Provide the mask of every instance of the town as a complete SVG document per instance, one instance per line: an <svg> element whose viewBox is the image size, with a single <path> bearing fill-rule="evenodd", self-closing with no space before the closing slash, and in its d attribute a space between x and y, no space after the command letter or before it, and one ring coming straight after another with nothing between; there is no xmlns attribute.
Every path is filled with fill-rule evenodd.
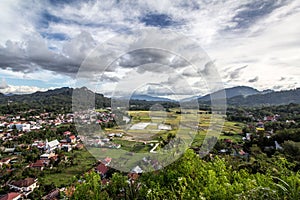
<svg viewBox="0 0 300 200"><path fill-rule="evenodd" d="M53 199L65 197L71 197L76 190L75 186L84 180L85 174L93 172L99 174L103 185L109 185L111 179L122 161L127 164L135 153L144 152L150 152L155 155L155 148L162 148L169 143L174 146L174 130L178 129L178 122L176 117L180 116L176 109L166 114L171 118L161 119L156 116L152 121L148 111L128 111L128 117L124 119L124 124L131 128L125 130L117 125L115 119L116 115L111 112L110 107L93 113L91 118L93 123L106 131L99 136L87 136L78 134L74 123L78 118L86 123L91 124L86 119L91 117L86 113L82 114L74 113L59 114L49 113L41 113L37 115L30 115L34 111L21 112L17 115L6 114L1 116L0 127L0 170L2 199L13 199L32 198ZM272 107L261 110L242 110L233 108L228 111L222 133L219 138L210 138L211 141L204 140L209 123L210 114L204 111L200 112L200 120L197 133L190 148L196 153L201 155L201 146L204 142L209 143L215 139L217 143L207 156L211 158L217 155L223 157L229 156L242 163L250 163L254 156L263 153L271 157L274 153L284 152L286 154L295 155L289 148L294 144L286 139L291 138L296 142L300 139L291 133L282 133L283 130L293 130L299 126L297 115L288 113L276 107ZM152 158L143 156L133 163L127 175L129 183L136 181L140 175L147 171L150 165L151 169L158 170L162 168L163 162ZM95 150L100 152L101 156L95 157L89 154ZM121 150L126 150L126 156L120 158ZM290 106L295 110L298 105Z"/></svg>

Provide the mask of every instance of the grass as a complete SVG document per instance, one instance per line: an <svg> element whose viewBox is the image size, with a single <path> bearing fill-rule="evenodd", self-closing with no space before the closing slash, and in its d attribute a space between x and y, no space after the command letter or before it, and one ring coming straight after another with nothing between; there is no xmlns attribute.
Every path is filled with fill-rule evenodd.
<svg viewBox="0 0 300 200"><path fill-rule="evenodd" d="M56 187L62 187L68 185L69 185L74 181L74 177L77 175L82 174L92 168L92 166L95 162L96 160L90 153L90 152L85 149L78 151L74 151L74 153L67 153L64 155L71 156L75 156L74 161L75 165L72 166L68 166L62 169L63 170L59 173L55 173L55 169L53 169L44 173L45 174L44 176L40 178L40 181L45 184L49 184L53 183Z"/></svg>
<svg viewBox="0 0 300 200"><path fill-rule="evenodd" d="M223 131L219 138L220 139L229 139L233 141L234 142L238 142L242 141L242 136L239 134L242 133L242 129L244 125L243 123L234 122L226 121L225 122L223 127ZM223 133L228 133L231 135L227 135Z"/></svg>
<svg viewBox="0 0 300 200"><path fill-rule="evenodd" d="M105 158L105 157L109 157L112 158L112 162L111 162L110 166L121 171L129 171L139 163L145 155L141 152L137 153L131 153L126 150L120 149L116 149L96 148L90 148L89 151L94 155L95 155L97 160L101 160ZM140 148L139 144L132 149L136 148ZM145 148L147 148L146 145Z"/></svg>
<svg viewBox="0 0 300 200"><path fill-rule="evenodd" d="M216 118L212 119L211 120L212 114L205 114L207 113L197 114L199 112L195 110L190 110L185 113L177 114L178 109L172 109L171 112L163 113L160 111L128 111L128 115L132 116L132 124L143 122L150 122L155 123L148 125L144 130L127 130L128 134L133 136L137 139L140 138L140 139L144 138L144 140L157 139L163 138L162 139L166 140L169 133L174 134L188 142L193 138L192 146L200 146L204 139L207 134L207 129L212 128L209 132L210 136L215 136L221 139L230 139L235 142L238 142L242 140L242 136L240 134L244 125L243 123L224 121L224 126L217 128L214 126L210 127L212 122L214 122L218 125L217 121L221 120ZM121 144L121 149L129 151L139 152L140 149L143 153L148 148L137 147L140 143L131 141L127 142L120 140L116 140L116 143ZM157 128L160 123L171 125L171 126L174 129L170 131L162 130L158 130ZM200 129L198 133L190 129L196 125L195 124L199 126ZM215 131L217 130L222 130L222 133ZM180 124L184 125L181 127L178 125ZM114 128L108 131L114 131ZM225 133L230 133L229 135L223 134ZM190 135L189 133L193 134L195 135Z"/></svg>

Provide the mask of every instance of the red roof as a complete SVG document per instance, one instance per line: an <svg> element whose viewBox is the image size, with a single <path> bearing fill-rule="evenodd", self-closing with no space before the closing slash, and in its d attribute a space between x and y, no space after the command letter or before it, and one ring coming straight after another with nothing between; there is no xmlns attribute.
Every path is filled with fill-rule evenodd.
<svg viewBox="0 0 300 200"><path fill-rule="evenodd" d="M70 139L75 139L77 137L74 135L69 136Z"/></svg>
<svg viewBox="0 0 300 200"><path fill-rule="evenodd" d="M101 181L102 185L107 185L109 182L109 180L105 179L104 179Z"/></svg>
<svg viewBox="0 0 300 200"><path fill-rule="evenodd" d="M31 164L30 167L44 167L44 161L42 160L37 160L36 162Z"/></svg>
<svg viewBox="0 0 300 200"><path fill-rule="evenodd" d="M99 164L96 168L96 170L97 172L102 174L103 175L107 173L108 169L105 165L101 163L102 164Z"/></svg>
<svg viewBox="0 0 300 200"><path fill-rule="evenodd" d="M113 158L107 157L102 161L103 164L108 165L109 165L112 159Z"/></svg>
<svg viewBox="0 0 300 200"><path fill-rule="evenodd" d="M15 192L11 192L7 194L1 197L0 196L0 200L12 200L17 197L20 196L20 193Z"/></svg>
<svg viewBox="0 0 300 200"><path fill-rule="evenodd" d="M71 135L71 132L70 131L66 131L65 130L64 135Z"/></svg>

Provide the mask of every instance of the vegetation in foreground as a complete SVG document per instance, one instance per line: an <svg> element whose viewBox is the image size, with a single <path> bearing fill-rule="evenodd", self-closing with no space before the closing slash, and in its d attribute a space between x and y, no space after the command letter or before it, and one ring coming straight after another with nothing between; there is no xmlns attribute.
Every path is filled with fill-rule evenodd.
<svg viewBox="0 0 300 200"><path fill-rule="evenodd" d="M76 189L71 199L300 199L300 173L293 170L294 165L280 155L277 155L271 159L253 158L247 165L243 164L238 160L228 156L222 157L216 156L208 157L201 159L192 150L188 150L181 159L160 171L153 173L142 174L139 179L135 181L127 182L127 176L120 173L113 174L109 185L102 185L100 176L95 173L89 173L84 175L85 182L75 184Z"/></svg>

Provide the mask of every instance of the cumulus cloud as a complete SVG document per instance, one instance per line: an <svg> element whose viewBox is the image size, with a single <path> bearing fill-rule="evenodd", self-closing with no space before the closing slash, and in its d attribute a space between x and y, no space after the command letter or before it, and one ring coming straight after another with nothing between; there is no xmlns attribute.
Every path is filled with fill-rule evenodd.
<svg viewBox="0 0 300 200"><path fill-rule="evenodd" d="M163 65L168 65L168 66L173 68L184 67L188 65L188 63L180 57L170 53L163 49L155 49L147 48L145 49L139 49L132 52L130 52L126 54L120 58L119 65L122 67L136 67L147 64L152 63L157 63Z"/></svg>
<svg viewBox="0 0 300 200"><path fill-rule="evenodd" d="M8 86L5 79L3 77L2 80L0 84L0 89L6 89Z"/></svg>
<svg viewBox="0 0 300 200"><path fill-rule="evenodd" d="M8 86L4 88L0 88L0 92L6 94L28 94L33 93L39 91L45 91L49 89L47 88L40 88L36 86L22 86L6 85Z"/></svg>
<svg viewBox="0 0 300 200"><path fill-rule="evenodd" d="M52 50L47 46L46 41L42 37L33 35L28 41L24 42L13 42L8 40L4 46L0 46L0 67L4 69L9 68L14 71L20 71L26 73L35 71L41 69L69 75L74 75L78 70L82 62L87 55L95 46L95 42L92 37L88 32L82 32L71 40L64 43L62 52L56 52Z"/></svg>

